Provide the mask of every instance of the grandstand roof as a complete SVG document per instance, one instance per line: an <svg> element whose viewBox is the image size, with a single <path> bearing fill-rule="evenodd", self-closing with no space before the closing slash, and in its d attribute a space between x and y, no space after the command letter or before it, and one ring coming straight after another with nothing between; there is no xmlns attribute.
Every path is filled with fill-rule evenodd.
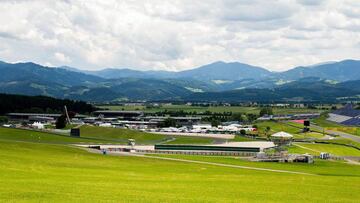
<svg viewBox="0 0 360 203"><path fill-rule="evenodd" d="M345 107L334 111L334 112L331 113L344 116L352 117L355 117L360 116L360 110L357 110L353 108L352 104L347 104Z"/></svg>
<svg viewBox="0 0 360 203"><path fill-rule="evenodd" d="M355 125L360 126L360 118L354 118L347 120L341 123L341 124L348 125Z"/></svg>

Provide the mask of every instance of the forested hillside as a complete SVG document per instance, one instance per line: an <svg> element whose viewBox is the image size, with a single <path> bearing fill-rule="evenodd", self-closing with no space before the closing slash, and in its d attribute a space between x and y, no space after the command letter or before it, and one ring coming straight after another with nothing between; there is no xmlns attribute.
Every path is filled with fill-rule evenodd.
<svg viewBox="0 0 360 203"><path fill-rule="evenodd" d="M65 105L69 111L73 111L77 113L89 113L95 110L95 107L85 102L79 101L65 100L42 96L24 96L20 95L0 94L0 115L12 112L20 112L43 113L62 113Z"/></svg>

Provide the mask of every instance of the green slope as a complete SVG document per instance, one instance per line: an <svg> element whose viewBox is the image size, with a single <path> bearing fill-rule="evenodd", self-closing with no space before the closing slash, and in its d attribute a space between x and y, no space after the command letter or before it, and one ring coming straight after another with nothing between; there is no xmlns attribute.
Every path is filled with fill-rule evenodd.
<svg viewBox="0 0 360 203"><path fill-rule="evenodd" d="M207 138L187 137L183 137L160 135L137 131L133 130L114 128L97 127L89 126L81 126L81 137L79 138L56 134L51 133L41 132L30 130L26 130L10 128L4 128L0 127L0 140L5 140L26 141L31 142L50 143L59 144L82 143L110 143L127 144L129 139L135 139L137 144L154 144L169 141L173 143L192 144L206 144L213 143L215 139Z"/></svg>
<svg viewBox="0 0 360 203"><path fill-rule="evenodd" d="M85 151L65 146L33 143L18 143L0 141L0 197L1 201L22 202L102 202L106 201L117 202L356 202L360 197L360 190L358 186L360 182L359 167L338 163L329 163L322 166L322 171L326 171L329 167L333 167L333 174L321 175L300 175L231 168L200 164L160 160L136 157L125 157L105 156L97 154L91 154ZM287 165L278 165L283 169L288 169ZM344 175L344 169L346 169L350 175ZM309 165L302 165L302 169ZM292 165L295 169L297 165Z"/></svg>
<svg viewBox="0 0 360 203"><path fill-rule="evenodd" d="M112 140L120 142L127 143L128 139L136 139L134 140L138 143L147 144L154 144L160 142L166 141L166 140L170 139L170 137L163 135L152 134L138 131L125 129L100 127L88 126L85 125L80 128L81 134L81 136L91 138L101 139Z"/></svg>
<svg viewBox="0 0 360 203"><path fill-rule="evenodd" d="M65 135L61 135L49 133L33 131L31 130L27 130L8 128L4 128L0 127L0 140L26 141L29 142L51 143L63 144L70 143L101 143L106 142L106 140L98 139L94 139L78 138L72 137Z"/></svg>

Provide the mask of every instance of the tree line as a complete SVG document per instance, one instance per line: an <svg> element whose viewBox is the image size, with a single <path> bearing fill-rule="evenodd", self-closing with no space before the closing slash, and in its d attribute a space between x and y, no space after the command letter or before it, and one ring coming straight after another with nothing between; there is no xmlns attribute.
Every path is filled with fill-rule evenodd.
<svg viewBox="0 0 360 203"><path fill-rule="evenodd" d="M4 94L0 94L0 115L4 115L11 112L22 113L24 112L29 113L63 113L64 109L64 106L67 106L67 110L83 114L89 114L97 109L94 106L82 101L76 101L65 99L57 99L49 97L43 96L28 96L18 95Z"/></svg>

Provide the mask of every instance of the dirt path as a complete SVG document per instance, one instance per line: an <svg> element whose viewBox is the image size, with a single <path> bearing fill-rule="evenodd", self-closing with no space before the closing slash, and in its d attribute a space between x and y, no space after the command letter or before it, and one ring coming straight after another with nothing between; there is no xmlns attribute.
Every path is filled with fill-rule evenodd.
<svg viewBox="0 0 360 203"><path fill-rule="evenodd" d="M344 159L348 162L347 163L355 165L360 165L360 162L358 162L348 158L346 158Z"/></svg>

